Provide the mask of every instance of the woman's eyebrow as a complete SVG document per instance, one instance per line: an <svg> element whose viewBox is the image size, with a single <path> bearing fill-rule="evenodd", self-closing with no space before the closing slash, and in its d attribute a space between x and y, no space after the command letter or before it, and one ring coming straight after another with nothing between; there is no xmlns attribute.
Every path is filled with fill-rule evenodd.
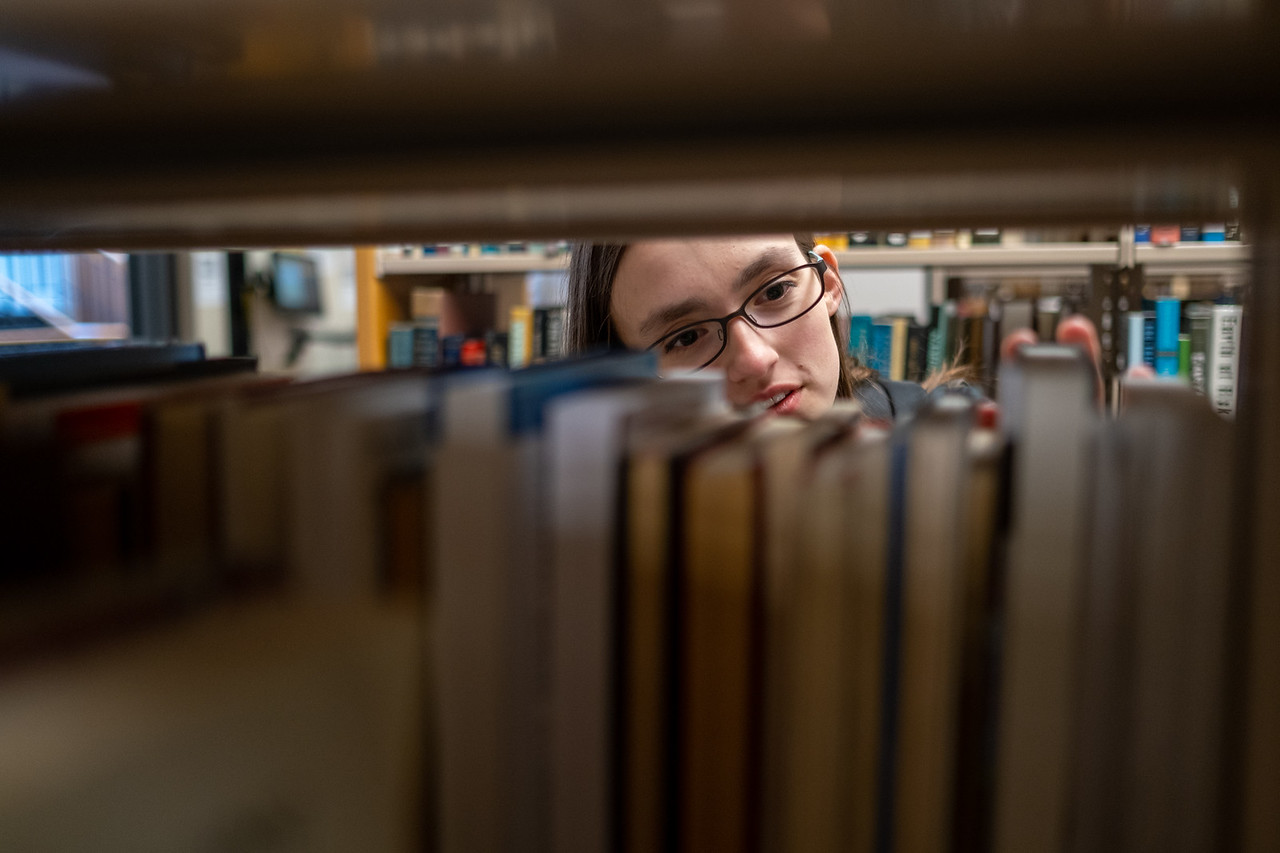
<svg viewBox="0 0 1280 853"><path fill-rule="evenodd" d="M645 336L657 327L667 324L701 309L707 312L706 303L699 297L690 297L678 303L661 308L651 314L639 328L640 336Z"/></svg>
<svg viewBox="0 0 1280 853"><path fill-rule="evenodd" d="M789 250L780 248L770 248L763 251L740 271L733 286L733 291L738 292L755 283L765 273L789 269L798 263ZM704 313L709 311L704 300L698 297L690 297L678 303L661 308L649 315L639 329L639 333L642 337L646 336L657 327L667 324L700 310Z"/></svg>
<svg viewBox="0 0 1280 853"><path fill-rule="evenodd" d="M778 248L771 248L765 250L750 263L745 266L740 272L734 287L735 291L739 291L755 283L763 274L776 270L780 272L795 266L803 261L797 261L789 250Z"/></svg>

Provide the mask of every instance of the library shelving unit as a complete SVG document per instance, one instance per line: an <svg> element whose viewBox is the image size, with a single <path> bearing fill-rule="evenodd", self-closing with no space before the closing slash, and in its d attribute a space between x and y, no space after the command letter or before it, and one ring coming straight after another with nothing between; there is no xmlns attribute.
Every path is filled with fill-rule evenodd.
<svg viewBox="0 0 1280 853"><path fill-rule="evenodd" d="M1121 242L1105 241L1088 243L1037 243L951 248L866 247L835 252L842 270L924 268L938 281L954 275L988 278L1034 277L1038 275L1088 277L1090 266L1121 264ZM384 367L386 334L389 321L407 317L405 293L390 283L403 276L509 275L531 272L553 272L566 270L568 258L564 253L550 255L528 252L422 255L407 256L395 247L360 251L365 254L357 284L360 303L365 306L358 332L362 366L369 368ZM1132 257L1150 276L1185 274L1218 275L1248 266L1249 246L1237 242L1225 243L1185 242L1167 246L1134 245Z"/></svg>
<svg viewBox="0 0 1280 853"><path fill-rule="evenodd" d="M1046 0L998 10L982 2L606 4L567 1L420 5L409 0L334 0L317 7L248 0L235 4L48 4L42 0L9 0L0 34L0 161L12 166L0 187L0 251L112 251L338 245L339 247L481 240L622 239L664 233L1011 226L1228 220L1239 188L1241 223L1249 237L1235 510L1231 531L1245 584L1235 610L1248 630L1239 651L1242 700L1230 710L1234 746L1223 849L1270 850L1280 836L1280 128L1272 105L1280 69L1280 23L1269 3L1193 2L1154 5ZM974 258L1006 269L1116 262L1116 247L1079 245L957 252L878 252L851 263L968 266ZM1235 246L1140 249L1139 261L1184 266L1238 264L1244 249ZM346 746L333 758L403 768L376 731L333 725ZM297 841L295 815L267 812L210 843ZM384 327L397 308L384 288L365 287L358 298L362 330ZM367 283L408 270L361 248L357 276ZM183 674L174 703L206 700L217 686L195 684L182 659L171 668ZM270 625L257 631L269 654L259 664L290 656ZM380 648L379 638L354 629L344 662L359 670L351 650ZM76 743L60 738L54 719L33 721L65 758ZM331 769L313 756L292 756L319 786ZM219 625L189 651L193 662L219 647ZM358 784L330 796L365 814ZM128 703L116 708L120 731L142 744L145 734L127 727ZM233 800L235 773L213 782Z"/></svg>

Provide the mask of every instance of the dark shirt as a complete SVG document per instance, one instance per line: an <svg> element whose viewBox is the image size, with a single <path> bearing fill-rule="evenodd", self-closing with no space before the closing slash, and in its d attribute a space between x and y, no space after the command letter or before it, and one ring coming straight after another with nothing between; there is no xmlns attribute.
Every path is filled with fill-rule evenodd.
<svg viewBox="0 0 1280 853"><path fill-rule="evenodd" d="M915 383L870 378L857 385L854 390L854 396L859 402L866 417L873 420L892 422L911 417L928 397L927 392L919 385Z"/></svg>

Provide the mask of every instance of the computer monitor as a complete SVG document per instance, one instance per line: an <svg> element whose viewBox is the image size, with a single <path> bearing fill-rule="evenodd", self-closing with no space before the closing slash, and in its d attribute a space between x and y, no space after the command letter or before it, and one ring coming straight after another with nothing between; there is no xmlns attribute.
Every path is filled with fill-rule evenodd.
<svg viewBox="0 0 1280 853"><path fill-rule="evenodd" d="M317 261L309 256L298 253L276 252L272 256L272 272L270 292L273 304L280 311L293 314L318 314L323 312Z"/></svg>

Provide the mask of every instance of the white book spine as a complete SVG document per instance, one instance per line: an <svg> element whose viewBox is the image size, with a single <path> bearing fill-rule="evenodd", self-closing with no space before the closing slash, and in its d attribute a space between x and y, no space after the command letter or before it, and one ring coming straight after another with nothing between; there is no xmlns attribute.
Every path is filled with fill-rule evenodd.
<svg viewBox="0 0 1280 853"><path fill-rule="evenodd" d="M1237 396L1239 352L1239 335L1243 309L1238 305L1213 305L1209 362L1209 398L1216 411L1220 414L1231 416L1235 414Z"/></svg>
<svg viewBox="0 0 1280 853"><path fill-rule="evenodd" d="M1127 314L1127 354L1126 369L1143 364L1144 360L1143 348L1144 344L1144 315L1140 312L1131 312Z"/></svg>

